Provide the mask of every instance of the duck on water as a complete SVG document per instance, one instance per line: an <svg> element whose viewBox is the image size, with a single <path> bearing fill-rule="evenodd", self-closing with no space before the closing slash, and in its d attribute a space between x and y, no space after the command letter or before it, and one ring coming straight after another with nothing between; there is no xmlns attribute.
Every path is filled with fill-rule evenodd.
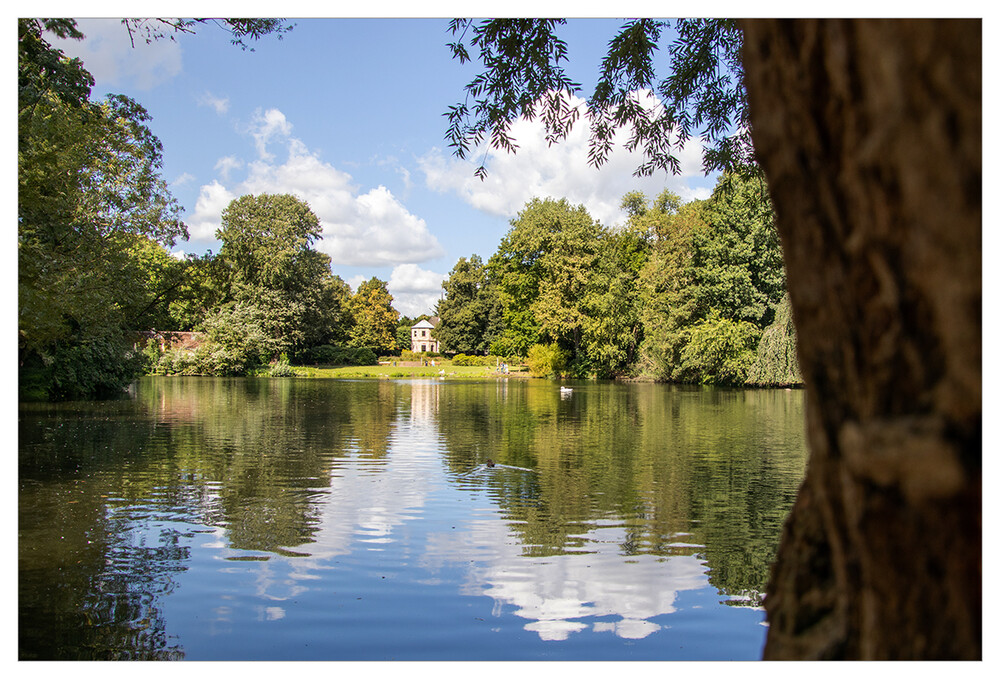
<svg viewBox="0 0 1000 679"><path fill-rule="evenodd" d="M516 466L501 464L496 462L490 458L487 458L484 464L479 465L468 472L460 475L461 476L466 476L489 469L501 469L525 471L534 473L535 470Z"/></svg>

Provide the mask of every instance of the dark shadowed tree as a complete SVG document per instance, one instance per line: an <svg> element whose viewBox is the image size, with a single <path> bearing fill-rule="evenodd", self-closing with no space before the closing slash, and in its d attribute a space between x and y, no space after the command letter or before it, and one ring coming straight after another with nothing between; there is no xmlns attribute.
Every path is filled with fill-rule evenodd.
<svg viewBox="0 0 1000 679"><path fill-rule="evenodd" d="M163 147L147 126L149 115L138 103L116 94L99 103L89 99L93 80L77 59L69 59L46 41L47 32L64 37L83 38L70 20L20 19L18 25L18 338L21 397L39 398L86 398L117 394L137 374L138 364L129 358L132 345L127 332L155 319L159 303L176 283L175 268L164 248L188 235L179 218L179 209L160 174Z"/></svg>
<svg viewBox="0 0 1000 679"><path fill-rule="evenodd" d="M766 175L782 242L802 373L808 389L809 468L787 523L765 602L769 620L766 658L977 659L982 657L982 379L981 374L982 22L978 20L683 20L676 23L679 38L668 46L668 76L656 81L654 54L664 23L641 19L627 23L611 43L587 111L592 131L591 161L598 166L610 150L611 131L623 127L647 159L638 172L676 168L676 143L701 135L708 141L704 168ZM508 126L519 115L541 115L553 142L562 138L581 113L566 104L574 88L560 68L569 51L555 35L556 21L455 20L453 51L459 60L471 59L464 40L478 48L485 70L466 88L473 103L450 108L448 137L459 157L471 153L489 134L493 148L514 149ZM654 89L664 100L662 109L645 106L634 90Z"/></svg>

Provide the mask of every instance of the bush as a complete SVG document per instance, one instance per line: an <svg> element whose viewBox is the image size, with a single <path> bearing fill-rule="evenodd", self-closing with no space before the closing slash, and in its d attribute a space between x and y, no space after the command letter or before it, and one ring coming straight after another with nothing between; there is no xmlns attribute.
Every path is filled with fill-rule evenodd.
<svg viewBox="0 0 1000 679"><path fill-rule="evenodd" d="M289 363L286 355L282 355L282 357L268 368L265 374L270 377L294 377L298 374L296 372Z"/></svg>
<svg viewBox="0 0 1000 679"><path fill-rule="evenodd" d="M530 348L526 362L530 373L534 377L540 377L559 376L565 372L568 359L567 353L555 344L546 345L536 344Z"/></svg>
<svg viewBox="0 0 1000 679"><path fill-rule="evenodd" d="M114 397L122 394L131 381L142 374L143 356L120 338L99 338L86 343L57 345L51 349L51 353L31 352L21 362L19 373L19 398L23 400L71 400Z"/></svg>

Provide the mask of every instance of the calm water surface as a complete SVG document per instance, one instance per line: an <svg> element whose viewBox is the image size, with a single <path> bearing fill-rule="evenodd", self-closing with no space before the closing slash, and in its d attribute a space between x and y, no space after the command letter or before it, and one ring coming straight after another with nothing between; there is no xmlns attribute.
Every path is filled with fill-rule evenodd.
<svg viewBox="0 0 1000 679"><path fill-rule="evenodd" d="M760 602L782 523L805 469L803 392L722 390L581 382L567 395L550 381L343 380L151 378L138 382L133 398L121 401L19 406L19 654L22 659L621 660L759 659L766 630Z"/></svg>

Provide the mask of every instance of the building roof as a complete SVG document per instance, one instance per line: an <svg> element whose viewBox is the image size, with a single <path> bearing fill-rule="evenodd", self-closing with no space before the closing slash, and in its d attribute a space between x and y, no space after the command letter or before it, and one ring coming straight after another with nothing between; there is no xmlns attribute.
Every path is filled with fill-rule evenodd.
<svg viewBox="0 0 1000 679"><path fill-rule="evenodd" d="M421 328L432 329L435 327L427 319L423 319L417 323L410 327L413 328Z"/></svg>

